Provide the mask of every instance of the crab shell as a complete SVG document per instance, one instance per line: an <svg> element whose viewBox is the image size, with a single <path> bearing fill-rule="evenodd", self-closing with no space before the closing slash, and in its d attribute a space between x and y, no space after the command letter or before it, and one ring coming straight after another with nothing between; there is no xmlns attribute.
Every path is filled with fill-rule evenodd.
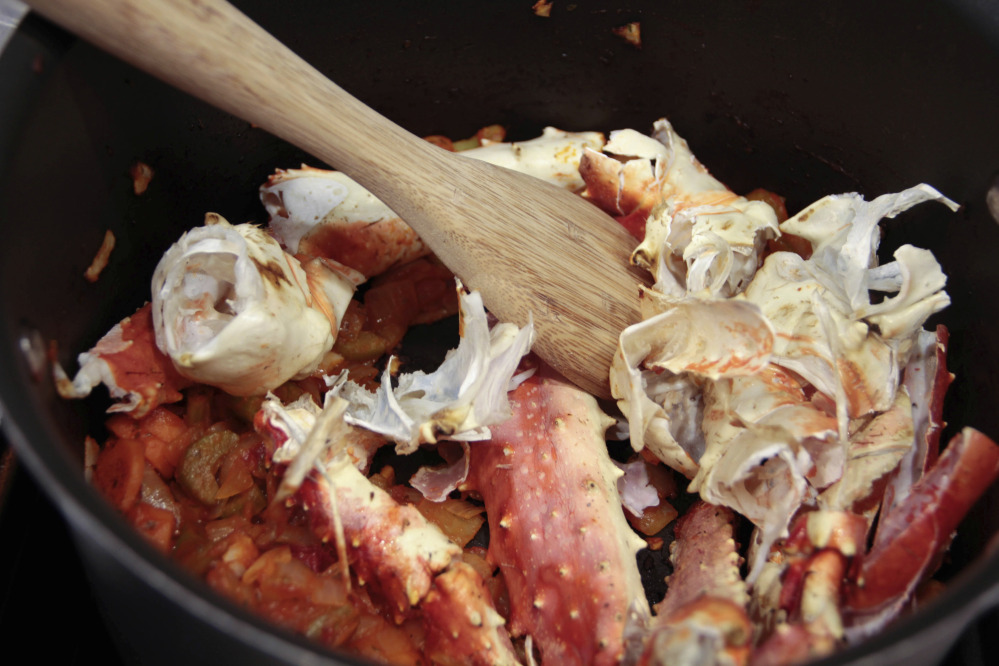
<svg viewBox="0 0 999 666"><path fill-rule="evenodd" d="M617 664L625 652L624 637L625 625L648 616L649 611L634 555L645 544L628 527L615 485L621 472L610 460L603 435L611 420L601 412L594 398L559 377L544 366L509 394L514 416L493 428L491 441L472 443L468 487L477 490L486 505L490 531L489 557L503 572L510 598L510 628L512 635L530 635L546 664Z"/></svg>

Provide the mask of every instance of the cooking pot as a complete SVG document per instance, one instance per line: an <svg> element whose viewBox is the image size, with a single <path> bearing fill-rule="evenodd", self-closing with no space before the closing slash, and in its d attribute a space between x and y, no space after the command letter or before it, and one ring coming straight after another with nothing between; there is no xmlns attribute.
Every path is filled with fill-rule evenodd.
<svg viewBox="0 0 999 666"><path fill-rule="evenodd" d="M549 18L535 15L531 2L314 1L237 3L244 11L343 87L415 133L467 137L485 124L504 124L511 138L530 138L547 124L570 130L650 129L654 119L667 116L713 173L738 193L762 186L785 196L792 211L828 193L859 191L869 198L927 181L963 206L957 214L926 205L885 223L884 253L905 242L932 249L948 275L952 306L933 320L951 328L950 369L957 375L945 413L950 433L967 424L999 438L999 311L992 305L999 290L999 225L988 204L999 165L999 7L976 0L801 3L792 0L693 2L670 0L602 2L554 0ZM67 367L115 323L148 299L151 271L167 246L211 209L234 221L265 220L255 189L276 168L317 162L259 129L188 98L29 14L0 56L0 426L21 460L63 513L126 659L150 663L359 663L277 630L208 591L144 542L83 479L81 446L86 433L100 433L106 395L71 403L57 397L45 359L49 347ZM990 545L999 525L999 487L993 487L962 525L941 575L949 585L940 595L878 636L831 657L828 663L938 663L965 626L999 602L999 556ZM95 284L82 277L108 228L118 238L108 266ZM140 159L156 171L145 194L135 196L128 168ZM628 43L613 29L640 21L641 43Z"/></svg>

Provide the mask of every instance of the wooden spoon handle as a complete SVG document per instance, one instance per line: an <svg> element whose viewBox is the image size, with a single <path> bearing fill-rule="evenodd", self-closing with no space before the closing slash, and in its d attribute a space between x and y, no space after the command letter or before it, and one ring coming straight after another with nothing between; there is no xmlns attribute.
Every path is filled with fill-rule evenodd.
<svg viewBox="0 0 999 666"><path fill-rule="evenodd" d="M466 285L481 292L486 305L497 317L523 325L533 315L538 336L535 351L579 386L604 397L609 396L607 372L621 329L638 320L636 283L641 279L628 268L627 259L634 243L625 230L578 196L524 175L444 151L402 129L341 89L235 8L221 0L27 0L40 13L122 59L187 92L280 137L350 175L399 214Z"/></svg>

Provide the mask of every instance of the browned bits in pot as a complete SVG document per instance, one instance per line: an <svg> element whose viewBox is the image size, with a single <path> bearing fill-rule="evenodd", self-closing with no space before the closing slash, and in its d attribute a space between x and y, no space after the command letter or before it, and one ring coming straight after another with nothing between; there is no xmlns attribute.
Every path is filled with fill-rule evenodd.
<svg viewBox="0 0 999 666"><path fill-rule="evenodd" d="M148 165L138 160L130 167L129 174L133 181L133 189L136 196L141 195L145 192L155 173L153 169Z"/></svg>
<svg viewBox="0 0 999 666"><path fill-rule="evenodd" d="M100 274L108 264L111 253L115 245L116 239L114 235L110 230L106 230L100 247L94 257L91 263L85 271L84 276L89 282L96 282Z"/></svg>
<svg viewBox="0 0 999 666"><path fill-rule="evenodd" d="M540 17L548 17L550 16L553 3L548 0L539 0L533 4L532 8L535 14Z"/></svg>
<svg viewBox="0 0 999 666"><path fill-rule="evenodd" d="M641 48L640 22L634 21L613 29L614 34L622 38L630 44L637 48Z"/></svg>

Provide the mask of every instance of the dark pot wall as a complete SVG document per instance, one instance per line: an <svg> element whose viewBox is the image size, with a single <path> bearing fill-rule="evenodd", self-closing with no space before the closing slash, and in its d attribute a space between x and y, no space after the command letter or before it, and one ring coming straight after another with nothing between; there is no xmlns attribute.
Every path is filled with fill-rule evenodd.
<svg viewBox="0 0 999 666"><path fill-rule="evenodd" d="M993 122L999 107L999 32L987 6L974 2L714 2L555 2L551 19L534 17L529 2L299 2L242 2L248 13L348 90L417 134L469 135L485 123L507 124L515 138L528 138L547 123L569 129L648 129L656 118L668 116L706 166L738 192L762 186L786 195L793 209L831 192L858 190L871 197L925 180L964 205L958 216L927 205L886 225L885 250L906 242L933 248L948 274L953 307L940 317L952 330L952 368L958 375L947 416L953 428L969 424L999 438L998 338L992 301L999 285L999 229L985 207L985 195L999 166L999 135ZM19 348L33 331L56 343L65 364L148 297L149 275L164 248L211 209L234 221L263 220L255 189L273 169L311 160L301 152L240 121L195 102L31 17L0 58L0 312L0 424L27 464L86 538L85 552L98 579L155 578L154 590L104 585L102 595L113 607L162 592L186 605L196 589L179 573L153 574L161 560L117 521L79 476L79 441L100 422L101 400L69 405L57 399L47 378L35 379ZM948 640L983 602L980 593L999 578L999 562L980 562L956 580L947 596L873 645L879 649L913 631ZM956 542L950 572L971 563L997 528L994 493L979 508ZM109 268L93 286L80 278L107 227L119 238ZM138 158L157 169L153 185L143 197L131 195L127 167ZM200 616L262 632L249 618L219 612L197 601ZM642 22L643 48L635 49L610 30L634 19ZM251 649L283 649L264 636ZM917 656L933 656L911 640Z"/></svg>

